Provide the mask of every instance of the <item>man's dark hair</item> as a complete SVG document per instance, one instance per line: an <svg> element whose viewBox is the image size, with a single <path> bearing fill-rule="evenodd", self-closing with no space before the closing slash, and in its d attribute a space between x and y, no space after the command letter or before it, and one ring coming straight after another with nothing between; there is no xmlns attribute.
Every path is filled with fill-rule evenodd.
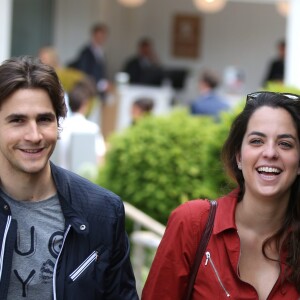
<svg viewBox="0 0 300 300"><path fill-rule="evenodd" d="M138 46L140 47L151 46L152 44L152 40L150 38L146 37L142 37L138 42Z"/></svg>
<svg viewBox="0 0 300 300"><path fill-rule="evenodd" d="M83 105L93 97L95 97L97 93L96 86L93 80L89 78L85 78L80 81L76 83L68 95L69 97L69 105L72 112L78 112L82 106Z"/></svg>
<svg viewBox="0 0 300 300"><path fill-rule="evenodd" d="M153 110L154 104L154 103L153 99L144 97L143 97L135 100L133 104L134 105L140 108L142 112L149 113Z"/></svg>
<svg viewBox="0 0 300 300"><path fill-rule="evenodd" d="M219 76L215 73L214 72L209 70L206 70L201 74L200 79L201 81L206 83L211 89L214 89L218 87L220 82Z"/></svg>
<svg viewBox="0 0 300 300"><path fill-rule="evenodd" d="M105 24L100 22L95 24L91 27L91 33L93 34L99 32L97 31L108 32L108 26Z"/></svg>
<svg viewBox="0 0 300 300"><path fill-rule="evenodd" d="M286 41L284 39L280 39L282 40L279 40L277 44L279 48L280 47L284 48L286 45Z"/></svg>
<svg viewBox="0 0 300 300"><path fill-rule="evenodd" d="M64 91L61 85L58 77L55 71L51 66L44 64L37 58L29 56L22 56L18 57L14 57L3 62L0 66L0 105L15 92L20 89L43 89L48 94L54 109L59 127L59 120L66 117L67 110L64 98Z"/></svg>

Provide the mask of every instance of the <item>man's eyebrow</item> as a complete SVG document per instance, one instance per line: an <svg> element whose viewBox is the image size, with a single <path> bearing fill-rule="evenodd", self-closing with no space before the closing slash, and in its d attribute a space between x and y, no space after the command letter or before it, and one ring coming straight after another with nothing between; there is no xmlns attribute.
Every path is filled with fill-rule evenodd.
<svg viewBox="0 0 300 300"><path fill-rule="evenodd" d="M11 114L7 116L6 116L5 120L10 120L15 119L26 118L26 115L22 114Z"/></svg>
<svg viewBox="0 0 300 300"><path fill-rule="evenodd" d="M50 118L54 118L57 116L52 112L45 112L47 113L42 113L37 115L37 117L45 117Z"/></svg>
<svg viewBox="0 0 300 300"><path fill-rule="evenodd" d="M282 134L278 135L278 138L282 139L283 138L290 138L294 140L296 140L296 137L291 134L289 134L285 133L287 134ZM247 135L248 137L252 135L258 135L256 136L266 137L266 135L264 133L256 131L253 131L251 132Z"/></svg>
<svg viewBox="0 0 300 300"><path fill-rule="evenodd" d="M5 118L5 120L20 119L28 118L28 116L24 114L14 113L9 115ZM57 116L52 112L44 112L46 113L41 113L37 115L37 118L43 117L44 118L49 118L53 119Z"/></svg>

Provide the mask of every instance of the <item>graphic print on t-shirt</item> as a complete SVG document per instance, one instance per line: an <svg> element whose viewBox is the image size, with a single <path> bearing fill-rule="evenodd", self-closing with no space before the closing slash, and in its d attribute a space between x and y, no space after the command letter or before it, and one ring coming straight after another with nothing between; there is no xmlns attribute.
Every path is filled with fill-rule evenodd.
<svg viewBox="0 0 300 300"><path fill-rule="evenodd" d="M63 235L63 231L57 231L52 234L47 242L43 242L47 245L47 251L41 250L45 247L41 247L37 242L46 236L40 237L35 227L33 225L27 235L23 230L18 230L17 239L15 246L15 255L14 260L17 264L13 263L13 273L15 276L15 281L19 281L21 289L22 289L21 294L23 298L27 298L31 284L36 286L51 283L52 284L53 273L56 259L62 246Z"/></svg>
<svg viewBox="0 0 300 300"><path fill-rule="evenodd" d="M38 202L29 202L25 203L11 199L9 196L5 195L5 199L10 206L13 218L17 224L17 235L14 249L9 287L7 300L34 300L38 299L49 300L53 300L53 288L52 286L54 267L62 246L64 234L64 217L62 213L59 201L56 195L46 200Z"/></svg>

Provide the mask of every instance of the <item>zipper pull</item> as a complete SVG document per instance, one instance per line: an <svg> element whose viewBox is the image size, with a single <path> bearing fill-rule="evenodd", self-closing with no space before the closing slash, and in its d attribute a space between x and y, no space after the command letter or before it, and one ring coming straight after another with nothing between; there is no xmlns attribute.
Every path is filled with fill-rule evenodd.
<svg viewBox="0 0 300 300"><path fill-rule="evenodd" d="M205 267L207 265L208 261L210 258L210 252L207 251L205 254L206 256Z"/></svg>
<svg viewBox="0 0 300 300"><path fill-rule="evenodd" d="M95 251L95 261L98 262L99 260L99 252L97 251Z"/></svg>

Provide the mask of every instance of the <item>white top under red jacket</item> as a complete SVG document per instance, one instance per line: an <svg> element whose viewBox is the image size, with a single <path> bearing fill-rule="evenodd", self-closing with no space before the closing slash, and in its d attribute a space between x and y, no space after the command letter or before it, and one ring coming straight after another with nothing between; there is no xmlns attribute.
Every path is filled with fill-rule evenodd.
<svg viewBox="0 0 300 300"><path fill-rule="evenodd" d="M173 211L169 219L166 231L157 252L142 294L142 300L183 300L187 286L189 272L194 260L196 250L208 216L209 206L208 201L195 200L187 202ZM238 192L236 189L228 195L218 199L218 205L214 225L213 232L200 266L194 287L193 300L219 300L223 299L246 300L259 300L258 295L254 287L240 279L238 273L238 264L240 253L240 242L234 218ZM298 300L300 296L293 285L283 280L285 266L281 263L281 271L279 277L266 300ZM283 254L280 259L284 260Z"/></svg>

